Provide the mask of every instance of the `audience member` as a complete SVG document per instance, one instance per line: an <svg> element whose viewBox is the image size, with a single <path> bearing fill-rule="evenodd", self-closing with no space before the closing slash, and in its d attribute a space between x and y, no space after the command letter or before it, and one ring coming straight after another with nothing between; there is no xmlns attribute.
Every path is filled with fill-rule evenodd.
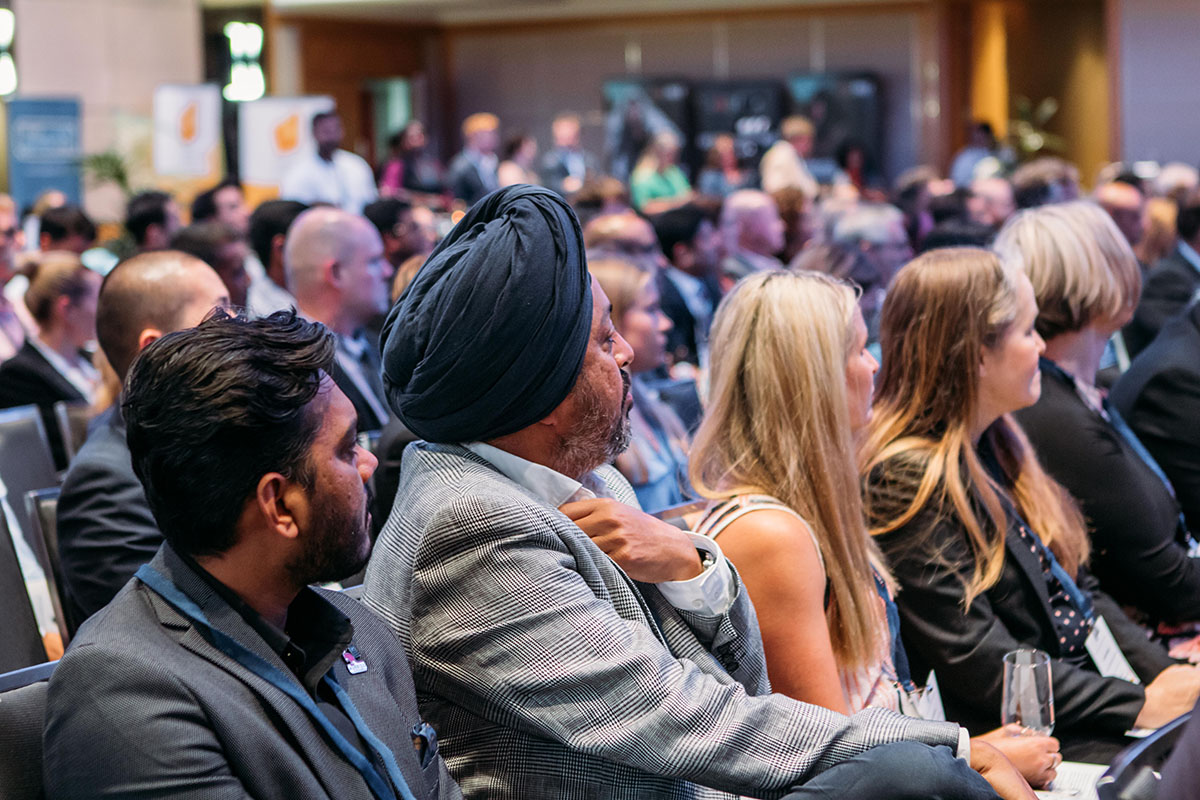
<svg viewBox="0 0 1200 800"><path fill-rule="evenodd" d="M730 286L742 277L758 271L780 269L783 265L776 256L784 249L784 226L774 199L766 192L744 189L733 193L726 198L720 217L720 230L724 243L725 256L721 263L721 277L724 287Z"/></svg>
<svg viewBox="0 0 1200 800"><path fill-rule="evenodd" d="M384 257L382 240L373 225L364 217L329 207L318 207L300 214L289 230L283 252L288 284L300 311L306 318L323 323L334 333L337 347L332 376L339 389L352 401L358 416L358 424L361 431L382 429L390 417L383 385L381 381L378 344L365 335L364 328L378 315L387 311L389 303L389 282L394 270Z"/></svg>
<svg viewBox="0 0 1200 800"><path fill-rule="evenodd" d="M373 172L360 156L340 148L345 137L341 118L336 111L325 111L313 116L310 126L316 149L311 153L300 156L281 181L280 198L309 204L324 203L336 206L351 213L361 213L363 207L378 197Z"/></svg>
<svg viewBox="0 0 1200 800"><path fill-rule="evenodd" d="M88 621L55 671L48 688L44 759L48 796L66 798L191 795L291 798L461 797L437 752L435 732L420 719L405 653L383 622L350 596L309 586L346 577L362 567L370 551L366 484L376 459L356 443L354 407L330 380L335 345L325 328L282 311L266 319L244 321L221 314L194 329L167 335L148 347L132 369L125 402L131 457L166 543L107 608Z"/></svg>
<svg viewBox="0 0 1200 800"><path fill-rule="evenodd" d="M16 274L16 257L20 247L21 232L17 224L16 206L10 196L0 194L0 363L12 358L23 346L29 329L36 325L22 302L20 307L9 298L4 290Z"/></svg>
<svg viewBox="0 0 1200 800"><path fill-rule="evenodd" d="M78 206L64 205L49 209L41 216L39 228L39 249L44 252L55 251L65 251L79 255L94 246L96 238L96 228L93 222Z"/></svg>
<svg viewBox="0 0 1200 800"><path fill-rule="evenodd" d="M1032 286L1023 273L982 249L960 248L928 252L902 269L889 290L881 325L882 362L864 460L869 524L901 587L896 597L914 675L935 669L947 716L975 731L991 729L1000 718L1003 655L1018 648L1036 648L1049 653L1057 733L1065 758L1105 764L1125 743L1122 733L1134 727L1156 728L1193 706L1200 691L1200 669L1174 663L1099 587L1085 565L1089 550L1084 518L1066 491L1043 470L1011 413L1036 403L1041 392L1038 359L1045 347L1035 327L1038 312ZM1120 660L1097 667L1088 652L1101 640Z"/></svg>
<svg viewBox="0 0 1200 800"><path fill-rule="evenodd" d="M145 498L144 489L134 473L127 444L125 421L119 399L93 422L88 437L68 468L57 508L57 531L63 583L61 601L73 628L107 604L141 565L151 560L163 540ZM102 283L96 311L96 333L103 354L122 383L138 353L148 344L173 331L193 327L215 308L229 306L228 290L210 267L193 257L173 250L137 255L118 264Z"/></svg>
<svg viewBox="0 0 1200 800"><path fill-rule="evenodd" d="M997 233L996 228L968 220L958 219L940 223L926 235L921 244L921 253L940 248L964 246L986 248L990 247Z"/></svg>
<svg viewBox="0 0 1200 800"><path fill-rule="evenodd" d="M245 267L248 251L242 234L229 223L210 221L190 225L178 231L172 239L171 247L200 259L214 269L227 288L231 304L236 308L244 308L247 304L251 278Z"/></svg>
<svg viewBox="0 0 1200 800"><path fill-rule="evenodd" d="M1075 166L1058 157L1042 156L1020 166L1012 174L1011 178L1016 206L1021 209L1074 200L1079 198L1079 172Z"/></svg>
<svg viewBox="0 0 1200 800"><path fill-rule="evenodd" d="M859 196L870 195L869 199L876 202L886 202L886 195L880 189L882 181L874 162L865 144L860 140L853 138L847 138L838 145L834 157L838 170L834 178L834 185L853 189Z"/></svg>
<svg viewBox="0 0 1200 800"><path fill-rule="evenodd" d="M588 253L619 257L631 261L646 271L665 268L668 262L658 240L655 230L647 219L630 210L619 213L600 216L593 219L583 229L583 241Z"/></svg>
<svg viewBox="0 0 1200 800"><path fill-rule="evenodd" d="M1015 213L1016 209L1012 184L1004 177L994 176L973 180L969 186L969 193L966 199L966 210L970 220L978 224L985 225L997 230Z"/></svg>
<svg viewBox="0 0 1200 800"><path fill-rule="evenodd" d="M384 256L397 272L403 264L414 256L427 256L433 249L436 234L430 226L421 224L418 218L421 212L406 201L396 198L385 198L370 204L364 209L363 215L373 224L380 235L384 246Z"/></svg>
<svg viewBox="0 0 1200 800"><path fill-rule="evenodd" d="M1041 361L1041 394L1035 404L1014 413L1048 473L1077 499L1088 522L1093 554L1088 566L1105 592L1127 608L1136 609L1144 619L1174 623L1200 620L1200 561L1188 557L1189 536L1171 486L1155 462L1095 384L1106 342L1130 317L1141 287L1141 271L1121 231L1097 206L1080 201L1021 212L1001 233L996 244L999 255L1022 265L1032 283L1039 311L1035 327L1047 345Z"/></svg>
<svg viewBox="0 0 1200 800"><path fill-rule="evenodd" d="M580 190L589 177L597 173L598 169L594 156L581 147L581 125L579 116L565 111L554 118L551 128L553 147L543 155L538 173L544 185L567 198Z"/></svg>
<svg viewBox="0 0 1200 800"><path fill-rule="evenodd" d="M754 176L752 172L741 169L735 147L735 138L729 134L717 134L705 157L705 161L697 180L697 190L699 194L722 198L739 189L750 188L754 182Z"/></svg>
<svg viewBox="0 0 1200 800"><path fill-rule="evenodd" d="M656 135L644 151L630 176L629 185L633 206L643 213L650 214L660 213L690 201L693 196L691 186L679 165L679 159L681 144L678 136L671 131L663 131Z"/></svg>
<svg viewBox="0 0 1200 800"><path fill-rule="evenodd" d="M1193 165L1180 162L1169 162L1161 167L1157 176L1154 181L1154 195L1174 201L1177 204L1184 202L1200 187L1200 171Z"/></svg>
<svg viewBox="0 0 1200 800"><path fill-rule="evenodd" d="M919 714L922 701L901 643L892 576L865 527L854 452L870 417L873 376L879 365L867 348L866 328L851 285L818 273L752 275L737 285L723 304L715 326L709 412L697 434L691 473L701 493L713 501L696 531L715 538L738 571L757 612L772 690L846 714L877 706ZM1002 729L987 735L1037 787L1054 778L1058 744L1047 736L1013 736Z"/></svg>
<svg viewBox="0 0 1200 800"><path fill-rule="evenodd" d="M476 113L467 117L462 124L463 150L449 163L447 181L454 197L471 206L484 196L498 188L498 161L496 150L499 144L499 119L492 113Z"/></svg>
<svg viewBox="0 0 1200 800"><path fill-rule="evenodd" d="M40 242L40 218L48 210L66 205L68 201L66 195L58 189L46 189L39 193L31 206L23 211L20 220L20 226L24 235L23 249L27 251L39 250Z"/></svg>
<svg viewBox="0 0 1200 800"><path fill-rule="evenodd" d="M661 249L667 258L667 266L659 271L656 277L661 309L673 324L666 334L666 354L675 363L686 362L699 366L707 361L706 351L709 327L721 294L717 272L719 256L719 239L711 214L696 204L688 204L656 216L651 221Z"/></svg>
<svg viewBox="0 0 1200 800"><path fill-rule="evenodd" d="M132 197L127 204L125 226L133 240L138 253L167 249L174 235L181 225L178 207L169 194L159 191L145 191Z"/></svg>
<svg viewBox="0 0 1200 800"><path fill-rule="evenodd" d="M1150 197L1146 202L1145 226L1143 238L1134 249L1140 263L1146 271L1176 249L1177 240L1177 218L1178 206L1175 201L1161 197Z"/></svg>
<svg viewBox="0 0 1200 800"><path fill-rule="evenodd" d="M1097 187L1094 193L1094 199L1111 217L1131 247L1137 247L1144 237L1146 228L1146 199L1139 184L1124 180L1117 179Z"/></svg>
<svg viewBox="0 0 1200 800"><path fill-rule="evenodd" d="M599 176L593 179L589 179L571 199L572 205L577 214L582 225L586 225L596 217L628 211L632 208L629 188L619 180L611 176Z"/></svg>
<svg viewBox="0 0 1200 800"><path fill-rule="evenodd" d="M871 711L848 718L768 692L760 643L748 601L715 544L640 513L627 483L607 464L627 442L630 347L612 327L607 296L587 275L579 224L556 193L530 187L510 187L477 204L443 241L388 318L384 370L396 412L422 441L408 447L394 511L376 544L366 575L364 601L387 619L409 651L424 712L437 727L449 768L470 798L601 798L775 793L802 782L810 795L877 797L990 794L951 752L961 740L957 726ZM985 743L972 742L969 756L1007 797L1031 797L1028 789L1004 759ZM500 296L522 297L521 303L495 304Z"/></svg>
<svg viewBox="0 0 1200 800"><path fill-rule="evenodd" d="M810 119L798 115L785 118L780 125L781 138L764 153L759 165L761 188L770 194L785 188L797 188L810 198L817 198L820 187L808 168L805 160L812 154L815 130Z"/></svg>
<svg viewBox="0 0 1200 800"><path fill-rule="evenodd" d="M786 188L772 194L784 225L784 235L785 245L780 255L783 263L790 264L815 236L816 214L813 201L799 190L792 188Z"/></svg>
<svg viewBox="0 0 1200 800"><path fill-rule="evenodd" d="M538 176L533 170L538 151L537 140L527 134L519 134L506 141L503 151L504 159L497 167L497 179L499 187L521 184L539 184Z"/></svg>
<svg viewBox="0 0 1200 800"><path fill-rule="evenodd" d="M191 223L197 223L214 221L224 223L232 227L243 237L248 233L250 210L246 205L244 193L239 182L232 178L226 178L212 188L197 195L192 204L191 213Z"/></svg>
<svg viewBox="0 0 1200 800"><path fill-rule="evenodd" d="M1166 257L1152 265L1146 279L1142 294L1132 320L1123 331L1130 357L1134 357L1152 341L1167 320L1181 312L1200 288L1200 191L1179 206L1177 214L1177 242L1174 250Z"/></svg>
<svg viewBox="0 0 1200 800"><path fill-rule="evenodd" d="M401 186L408 191L411 199L423 202L440 204L445 188L443 179L444 169L438 161L428 150L428 143L424 124L418 120L411 120L402 128L399 152L402 171Z"/></svg>
<svg viewBox="0 0 1200 800"><path fill-rule="evenodd" d="M672 324L660 308L655 272L646 270L632 262L614 258L594 258L589 260L589 272L610 300L612 322L618 334L628 342L634 353L628 368L632 380L630 391L633 403L630 413L630 440L628 449L615 457L615 466L630 483L641 507L650 511L659 511L682 503L693 494L687 482L687 454L689 438L685 425L671 408L660 400L652 384L645 382L645 376L656 372L666 364L666 333Z"/></svg>
<svg viewBox="0 0 1200 800"><path fill-rule="evenodd" d="M869 343L876 343L879 337L879 317L891 279L913 255L904 227L903 215L893 206L882 204L860 205L841 216L833 230L831 243L844 251L856 253L855 265L849 277L862 288L859 303L867 325Z"/></svg>
<svg viewBox="0 0 1200 800"><path fill-rule="evenodd" d="M254 314L263 315L297 306L295 299L288 290L283 255L287 232L294 220L309 207L304 204L286 200L271 200L260 204L251 215L249 220L248 241L256 258L247 261L247 270L251 272L250 285L247 294L247 306Z"/></svg>
<svg viewBox="0 0 1200 800"><path fill-rule="evenodd" d="M953 189L953 184L941 178L933 167L922 165L903 171L896 180L893 190L894 203L904 215L904 227L909 239L910 247L915 251L919 250L924 237L932 230L936 223L933 217L930 206L935 196L947 193Z"/></svg>
<svg viewBox="0 0 1200 800"><path fill-rule="evenodd" d="M967 144L956 154L950 168L949 178L955 186L963 188L969 187L978 180L990 176L976 173L989 172L989 165L984 162L991 158L999 167L998 152L998 142L992 125L985 121L973 121L969 128Z"/></svg>
<svg viewBox="0 0 1200 800"><path fill-rule="evenodd" d="M93 400L100 378L84 348L96 338L96 302L102 276L83 265L74 253L43 253L27 264L29 284L23 300L39 328L36 333L26 337L22 348L11 358L0 364L0 409L31 404L39 406L56 467L61 470L67 468L68 454L52 409L56 402L87 404Z"/></svg>

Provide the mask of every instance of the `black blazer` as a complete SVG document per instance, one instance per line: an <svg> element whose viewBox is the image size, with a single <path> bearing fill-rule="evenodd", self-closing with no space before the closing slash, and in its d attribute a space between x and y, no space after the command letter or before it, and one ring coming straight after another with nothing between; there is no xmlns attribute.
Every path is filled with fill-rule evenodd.
<svg viewBox="0 0 1200 800"><path fill-rule="evenodd" d="M1159 337L1135 360L1113 388L1109 398L1170 479L1191 531L1200 530L1200 304L1194 304L1185 313L1170 320L1163 328Z"/></svg>
<svg viewBox="0 0 1200 800"><path fill-rule="evenodd" d="M1153 265L1145 281L1141 297L1133 318L1123 330L1125 342L1130 356L1134 357L1149 345L1168 319L1182 311L1200 286L1200 272L1176 250Z"/></svg>
<svg viewBox="0 0 1200 800"><path fill-rule="evenodd" d="M0 409L33 404L39 407L56 467L60 470L66 469L68 461L65 448L53 410L53 405L60 401L75 403L86 403L86 398L27 340L19 351L11 358L0 365Z"/></svg>
<svg viewBox="0 0 1200 800"><path fill-rule="evenodd" d="M454 197L465 202L468 207L473 205L491 191L488 184L481 175L477 166L465 154L460 152L451 162L448 168L447 182ZM490 186L494 187L498 184L493 176Z"/></svg>
<svg viewBox="0 0 1200 800"><path fill-rule="evenodd" d="M563 188L563 183L570 175L566 159L569 152L559 148L555 148L546 152L541 159L538 170L538 175L544 186L562 195L567 195ZM585 168L585 176L595 173L598 169L594 158L590 153L581 150Z"/></svg>
<svg viewBox="0 0 1200 800"><path fill-rule="evenodd" d="M675 283L668 276L666 270L658 270L656 277L660 298L660 306L663 312L672 322L672 327L666 334L666 351L673 356L676 363L684 361L699 365L696 320ZM720 290L715 280L705 282L713 310L720 299ZM708 331L703 332L706 337Z"/></svg>
<svg viewBox="0 0 1200 800"><path fill-rule="evenodd" d="M1086 656L1067 660L1061 656L1046 585L1037 556L1020 542L1016 520L1007 531L1004 567L997 583L974 600L969 610L963 612L963 588L973 565L965 532L956 518L925 510L906 526L877 539L901 587L896 598L902 621L902 634L914 676L922 680L931 668L936 671L947 718L961 723L976 735L1000 726L1004 653L1021 647L1042 649L1051 655L1056 717L1055 735L1060 739L1065 758L1105 763L1122 746L1121 733L1131 728L1145 701L1144 686L1100 675ZM1127 618L1116 603L1104 593L1086 569L1081 569L1076 583L1091 595L1096 613L1104 617L1134 671L1146 683L1173 662L1162 647L1147 640L1141 628ZM889 519L908 504L912 496L877 470L868 484L868 504L873 525Z"/></svg>
<svg viewBox="0 0 1200 800"><path fill-rule="evenodd" d="M1090 568L1106 592L1124 606L1133 606L1154 620L1174 622L1200 620L1200 560L1187 557L1187 533L1180 522L1180 509L1170 491L1117 431L1079 397L1069 376L1047 360L1043 360L1041 396L1037 404L1014 414L1031 441L1044 468L1078 500L1089 523L1093 548Z"/></svg>
<svg viewBox="0 0 1200 800"><path fill-rule="evenodd" d="M369 403L355 382L342 367L339 361L335 360L331 378L353 404L358 416L358 424L357 428L358 432L380 430L385 427L388 419L381 419ZM366 350L370 368L377 376L380 371L380 357L376 347L371 343ZM385 409L389 406L386 397L376 398Z"/></svg>

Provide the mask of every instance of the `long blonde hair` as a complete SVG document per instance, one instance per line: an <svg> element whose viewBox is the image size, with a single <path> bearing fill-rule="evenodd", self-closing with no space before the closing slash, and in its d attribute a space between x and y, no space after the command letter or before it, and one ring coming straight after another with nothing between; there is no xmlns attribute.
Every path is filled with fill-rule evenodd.
<svg viewBox="0 0 1200 800"><path fill-rule="evenodd" d="M792 273L782 271L757 273L741 280L721 303L711 331L712 365L709 407L694 440L690 471L691 481L701 495L715 500L741 494L765 493L776 497L808 521L816 537L827 571L829 594L826 615L834 655L844 668L863 666L876 658L882 617L871 573L873 563L890 582L874 542L866 535L847 400L845 370L853 343L854 288L843 281L815 272Z"/></svg>
<svg viewBox="0 0 1200 800"><path fill-rule="evenodd" d="M888 292L881 318L882 367L878 376L873 414L866 443L867 509L872 534L881 535L902 528L927 509L935 510L937 519L956 517L963 525L974 562L971 578L965 584L964 607L997 582L1002 571L1007 528L1006 499L1011 502L1073 576L1089 555L1084 519L1068 493L1044 472L1019 426L1007 414L994 421L983 434L995 454L1009 486L1002 486L988 474L976 451L969 428L979 404L979 367L984 349L998 346L1016 319L1016 268L1003 264L994 254L975 248L949 248L931 251L909 263L897 275ZM897 487L900 501L895 509L879 499Z"/></svg>

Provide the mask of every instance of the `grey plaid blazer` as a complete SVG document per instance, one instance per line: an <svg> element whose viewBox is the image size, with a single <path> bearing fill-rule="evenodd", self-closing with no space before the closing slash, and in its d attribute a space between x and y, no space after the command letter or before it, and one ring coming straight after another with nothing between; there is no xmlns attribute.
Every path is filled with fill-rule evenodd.
<svg viewBox="0 0 1200 800"><path fill-rule="evenodd" d="M366 575L364 600L395 628L409 652L422 713L437 728L448 767L467 797L494 800L563 800L569 798L719 798L740 794L770 797L846 758L882 743L904 740L957 746L958 726L911 719L878 709L849 717L769 693L756 616L743 590L728 613L716 618L677 612L653 585L634 583L573 523L463 447L416 442L406 450L394 509L376 544ZM607 467L596 474L615 498L636 505L628 483Z"/></svg>

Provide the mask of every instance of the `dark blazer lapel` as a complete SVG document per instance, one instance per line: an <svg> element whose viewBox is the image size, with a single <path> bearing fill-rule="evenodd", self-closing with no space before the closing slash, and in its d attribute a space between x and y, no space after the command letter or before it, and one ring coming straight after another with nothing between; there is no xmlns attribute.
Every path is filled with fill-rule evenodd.
<svg viewBox="0 0 1200 800"><path fill-rule="evenodd" d="M1040 602L1043 613L1047 619L1052 620L1053 615L1045 579L1041 568L1041 564L1035 553L1030 552L1029 548L1022 543L1018 535L1015 522L1010 521L1009 528L1006 534L1006 546L1007 554L1020 568L1025 577L1031 585Z"/></svg>
<svg viewBox="0 0 1200 800"><path fill-rule="evenodd" d="M37 349L27 342L23 348L28 358L24 359L29 368L62 394L79 402L84 402L85 398L75 386L60 373L54 367Z"/></svg>

